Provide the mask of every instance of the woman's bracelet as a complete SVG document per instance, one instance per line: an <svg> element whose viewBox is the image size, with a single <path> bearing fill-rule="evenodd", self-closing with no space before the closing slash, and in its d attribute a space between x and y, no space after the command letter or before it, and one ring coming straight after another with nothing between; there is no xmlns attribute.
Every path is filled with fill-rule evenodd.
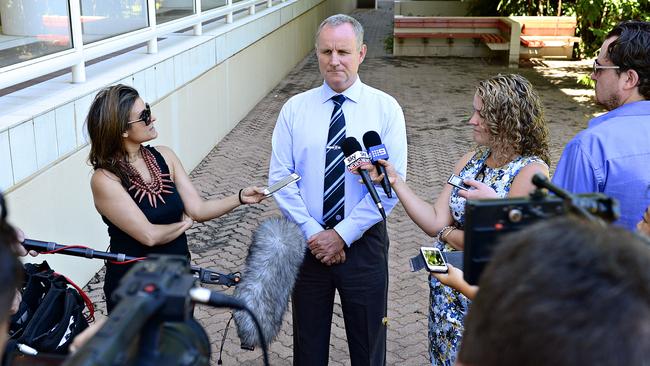
<svg viewBox="0 0 650 366"><path fill-rule="evenodd" d="M448 225L450 226L446 226L439 230L436 236L437 239L440 240L446 231L451 229L454 226Z"/></svg>
<svg viewBox="0 0 650 366"><path fill-rule="evenodd" d="M240 189L240 190L238 194L238 198L241 205L245 205L246 203L243 201L242 196L242 195L244 188Z"/></svg>
<svg viewBox="0 0 650 366"><path fill-rule="evenodd" d="M442 232L442 237L439 239L443 242L447 243L447 238L452 231L456 230L456 227L454 226L452 226L451 229L448 230L443 233Z"/></svg>
<svg viewBox="0 0 650 366"><path fill-rule="evenodd" d="M443 227L438 233L437 236L436 236L439 241L444 242L446 243L446 239L450 233L454 230L456 230L456 227L452 225L451 225Z"/></svg>

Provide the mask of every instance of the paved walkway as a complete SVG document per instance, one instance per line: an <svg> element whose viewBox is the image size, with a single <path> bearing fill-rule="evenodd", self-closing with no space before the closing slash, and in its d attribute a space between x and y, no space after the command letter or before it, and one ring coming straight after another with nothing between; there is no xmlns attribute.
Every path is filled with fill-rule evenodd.
<svg viewBox="0 0 650 366"><path fill-rule="evenodd" d="M478 81L498 73L509 73L513 70L478 59L392 58L383 51L383 41L391 30L391 12L383 9L358 11L353 14L365 25L370 51L360 73L363 81L394 96L402 106L406 117L409 147L408 180L411 187L421 196L433 202L457 159L472 147L471 130L466 123L470 114L474 88ZM315 58L311 53L273 90L214 148L191 174L192 180L205 198L214 198L235 193L242 187L250 184L265 185L271 147L270 139L276 118L283 103L291 96L322 83ZM419 247L431 241L408 217L399 204L388 219L388 228L391 241L390 253L389 320L386 362L390 365L427 365L427 330L428 290L426 273L409 273L408 258L416 254ZM575 83L577 73L587 74L588 66L585 62L554 62L517 70L535 85L543 100L551 130L553 163L557 162L564 144L585 125L593 112L599 110L589 101L590 91L581 89ZM195 225L188 234L195 265L225 271L235 271L242 268L253 229L265 218L281 214L272 198L259 205L244 206L221 218ZM199 307L195 314L210 336L215 364L229 314L226 310ZM340 302L336 302L329 357L331 365L350 365ZM261 365L261 351L241 351L235 329L232 325L224 345L223 358L225 365ZM281 332L270 348L270 360L273 365L290 365L292 361L292 331L290 314L286 314ZM104 306L101 291L103 274L101 272L88 287L92 298L101 310Z"/></svg>

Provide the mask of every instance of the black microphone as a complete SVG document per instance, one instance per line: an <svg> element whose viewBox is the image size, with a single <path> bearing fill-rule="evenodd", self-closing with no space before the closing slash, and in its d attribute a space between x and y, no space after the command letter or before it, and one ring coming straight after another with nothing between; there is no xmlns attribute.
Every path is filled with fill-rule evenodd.
<svg viewBox="0 0 650 366"><path fill-rule="evenodd" d="M392 198L392 192L386 168L377 161L380 159L387 160L389 157L386 147L382 143L380 136L376 131L367 131L363 137L363 141L372 162L375 166L379 174L383 174L384 176L381 182L381 185L386 195L390 198Z"/></svg>
<svg viewBox="0 0 650 366"><path fill-rule="evenodd" d="M367 153L362 151L361 145L359 143L354 137L347 137L341 144L341 148L346 157L344 161L347 169L351 172L357 172L361 175L363 182L371 196L384 220L386 219L386 215L380 199L378 195L368 172L364 169L359 168L364 165L370 164L370 159Z"/></svg>

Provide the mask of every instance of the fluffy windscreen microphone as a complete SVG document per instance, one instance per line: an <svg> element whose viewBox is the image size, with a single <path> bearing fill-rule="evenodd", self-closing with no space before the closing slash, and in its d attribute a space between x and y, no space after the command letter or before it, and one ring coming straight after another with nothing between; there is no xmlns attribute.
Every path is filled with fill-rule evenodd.
<svg viewBox="0 0 650 366"><path fill-rule="evenodd" d="M277 335L281 327L283 315L287 309L289 298L292 292L305 251L306 241L300 227L280 216L263 221L254 233L252 241L242 274L242 279L234 291L234 297L244 302L247 306L257 317L260 323L266 342L270 344ZM235 311L234 316L242 348L251 349L259 343L255 324L248 314L242 311Z"/></svg>

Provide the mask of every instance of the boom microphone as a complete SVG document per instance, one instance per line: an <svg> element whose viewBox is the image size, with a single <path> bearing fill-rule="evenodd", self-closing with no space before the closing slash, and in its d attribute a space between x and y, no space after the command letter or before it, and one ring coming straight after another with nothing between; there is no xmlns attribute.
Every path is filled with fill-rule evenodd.
<svg viewBox="0 0 650 366"><path fill-rule="evenodd" d="M288 306L288 302L304 257L306 245L306 241L300 228L294 223L280 217L275 217L262 222L254 233L242 275L242 279L234 291L234 297L245 304L256 316L261 324L262 332L268 345L277 336L282 324L282 318ZM234 317L241 343L241 347L245 349L252 349L255 345L260 345L253 319L247 314L242 311L234 311Z"/></svg>
<svg viewBox="0 0 650 366"><path fill-rule="evenodd" d="M392 192L391 187L385 167L378 162L379 159L387 160L389 157L386 147L382 143L381 139L378 133L374 131L367 131L363 137L363 141L372 162L376 167L379 174L383 174L383 178L381 182L381 185L386 195L390 198L392 198Z"/></svg>
<svg viewBox="0 0 650 366"><path fill-rule="evenodd" d="M360 169L363 165L370 164L370 160L368 154L362 151L361 146L355 137L348 137L341 143L341 147L346 157L344 161L347 169L351 172L357 172L361 175L363 182L371 196L384 220L386 219L386 215L380 199L373 184L368 172L364 169Z"/></svg>

